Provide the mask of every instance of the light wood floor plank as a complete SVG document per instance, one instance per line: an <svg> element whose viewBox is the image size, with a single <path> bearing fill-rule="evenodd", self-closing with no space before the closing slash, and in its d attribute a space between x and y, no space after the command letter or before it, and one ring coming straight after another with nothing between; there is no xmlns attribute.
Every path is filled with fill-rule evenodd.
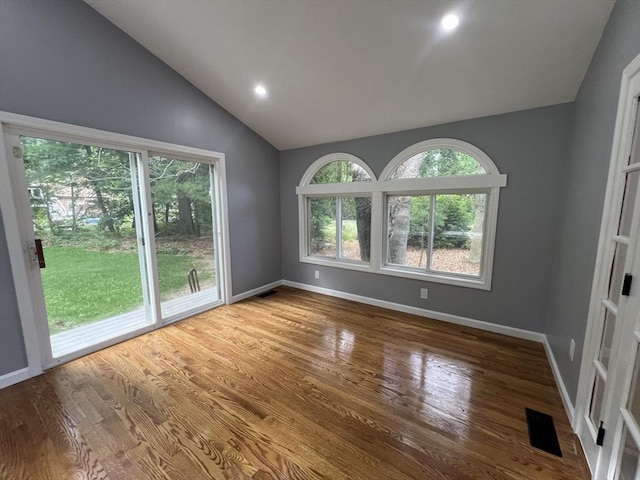
<svg viewBox="0 0 640 480"><path fill-rule="evenodd" d="M250 299L205 313L57 367L47 373L0 391L0 479L109 479L356 480L589 479L583 455L568 422L543 347L536 343L422 318L281 286L276 295ZM553 416L564 457L556 457L529 446L524 407L540 410Z"/></svg>

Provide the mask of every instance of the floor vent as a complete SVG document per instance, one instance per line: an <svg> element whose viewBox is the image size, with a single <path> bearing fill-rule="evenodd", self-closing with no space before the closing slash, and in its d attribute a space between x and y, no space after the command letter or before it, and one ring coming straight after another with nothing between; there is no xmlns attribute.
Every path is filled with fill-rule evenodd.
<svg viewBox="0 0 640 480"><path fill-rule="evenodd" d="M529 435L530 444L534 447L562 458L562 454L553 420L550 415L531 409L525 408L526 417Z"/></svg>
<svg viewBox="0 0 640 480"><path fill-rule="evenodd" d="M264 298L277 293L277 291L275 290L270 290L268 291L267 291L257 295L256 296L260 298Z"/></svg>

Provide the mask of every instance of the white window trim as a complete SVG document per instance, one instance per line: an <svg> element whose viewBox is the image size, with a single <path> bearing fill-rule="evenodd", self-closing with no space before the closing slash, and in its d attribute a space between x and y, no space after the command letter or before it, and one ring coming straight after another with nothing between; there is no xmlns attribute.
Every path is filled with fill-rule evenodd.
<svg viewBox="0 0 640 480"><path fill-rule="evenodd" d="M378 180L369 166L361 159L353 155L344 153L334 153L326 155L313 162L305 172L296 191L298 198L299 244L299 262L367 272L486 290L491 289L500 188L507 185L507 175L500 172L489 156L477 147L461 140L446 138L438 138L420 142L403 150L388 163ZM487 202L485 209L482 256L479 277L453 273L428 271L416 271L399 266L387 265L385 260L386 244L385 200L387 195L405 194L410 195L425 195L441 193L469 193L478 191L487 192ZM308 254L309 214L307 207L307 198L320 197L350 197L355 196L372 196L370 263L365 263ZM442 148L455 150L466 154L477 160L487 174L409 179L389 179L397 167L410 158L427 150ZM349 161L362 167L371 177L371 181L333 184L310 184L313 177L322 166L335 161Z"/></svg>

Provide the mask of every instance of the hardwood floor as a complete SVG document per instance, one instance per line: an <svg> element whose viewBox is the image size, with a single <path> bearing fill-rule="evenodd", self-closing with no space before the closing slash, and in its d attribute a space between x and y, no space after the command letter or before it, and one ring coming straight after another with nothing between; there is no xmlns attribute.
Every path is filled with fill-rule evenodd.
<svg viewBox="0 0 640 480"><path fill-rule="evenodd" d="M0 391L0 479L254 479L406 480L411 479L589 479L587 467L569 426L542 345L280 286L277 294L217 309L60 366L38 377ZM563 455L562 459L529 446L524 407L536 409L553 415Z"/></svg>

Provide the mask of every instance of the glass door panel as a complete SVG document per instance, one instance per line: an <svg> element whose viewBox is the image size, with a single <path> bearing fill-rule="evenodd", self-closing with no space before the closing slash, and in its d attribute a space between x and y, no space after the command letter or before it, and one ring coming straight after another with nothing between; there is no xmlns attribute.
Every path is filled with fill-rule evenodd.
<svg viewBox="0 0 640 480"><path fill-rule="evenodd" d="M611 354L611 350L616 321L616 315L607 309L603 308L605 318L604 319L603 333L601 342L599 360L605 370L608 369L609 362Z"/></svg>
<svg viewBox="0 0 640 480"><path fill-rule="evenodd" d="M633 219L633 215L635 200L637 194L640 175L640 170L630 171L626 176L624 193L619 226L618 235L627 236L630 234L631 224Z"/></svg>
<svg viewBox="0 0 640 480"><path fill-rule="evenodd" d="M217 275L216 223L214 197L215 181L213 165L190 160L177 159L153 153L149 158L149 166L154 219L156 253L162 320L169 321L190 311L194 311L219 302L220 296Z"/></svg>
<svg viewBox="0 0 640 480"><path fill-rule="evenodd" d="M640 476L640 457L639 453L640 437L640 359L637 342L636 343L635 353L635 362L629 390L629 396L625 409L623 409L621 414L623 426L618 463L616 470L616 478L619 480L637 480Z"/></svg>
<svg viewBox="0 0 640 480"><path fill-rule="evenodd" d="M627 430L625 429L623 436L623 446L621 454L620 465L618 476L618 480L636 480L640 477L639 452L639 448Z"/></svg>
<svg viewBox="0 0 640 480"><path fill-rule="evenodd" d="M50 339L52 358L58 358L149 324L146 262L142 250L142 240L137 203L137 155L114 149L22 136L21 141L25 172L35 237L41 240L45 266L40 272Z"/></svg>

